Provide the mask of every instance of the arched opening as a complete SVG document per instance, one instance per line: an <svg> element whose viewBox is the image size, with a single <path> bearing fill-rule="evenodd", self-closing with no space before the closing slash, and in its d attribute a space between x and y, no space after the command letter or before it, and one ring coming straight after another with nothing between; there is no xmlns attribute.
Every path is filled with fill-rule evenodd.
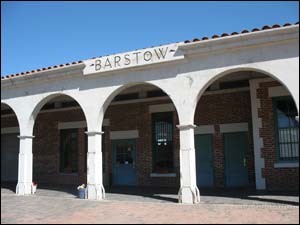
<svg viewBox="0 0 300 225"><path fill-rule="evenodd" d="M19 142L20 142L18 137L19 133L19 124L18 119L15 113L11 107L4 103L1 103L1 188L3 188L14 192L18 179L18 166L19 146Z"/></svg>
<svg viewBox="0 0 300 225"><path fill-rule="evenodd" d="M107 198L112 199L116 198L116 194L125 194L129 200L133 198L145 197L158 200L177 201L177 193L180 185L179 156L179 132L176 127L178 123L178 117L176 109L170 97L161 89L153 85L145 83L139 83L122 87L110 96L104 107L104 117L102 129L104 131L103 140L103 177ZM171 198L163 197L165 193L174 194Z"/></svg>
<svg viewBox="0 0 300 225"><path fill-rule="evenodd" d="M299 178L297 174L299 163L299 128L298 111L292 96L284 85L273 77L257 71L243 70L223 74L209 83L204 91L200 93L193 122L198 126L195 131L196 164L197 172L197 183L198 187L221 188L239 188L277 190L299 190Z"/></svg>
<svg viewBox="0 0 300 225"><path fill-rule="evenodd" d="M76 187L81 184L86 184L87 180L87 138L85 132L87 128L86 118L82 109L76 100L69 96L60 94L49 96L37 105L33 113L34 123L33 133L34 137L33 142L33 182L38 183L37 195L60 195L64 194L72 196L76 194L77 190Z"/></svg>

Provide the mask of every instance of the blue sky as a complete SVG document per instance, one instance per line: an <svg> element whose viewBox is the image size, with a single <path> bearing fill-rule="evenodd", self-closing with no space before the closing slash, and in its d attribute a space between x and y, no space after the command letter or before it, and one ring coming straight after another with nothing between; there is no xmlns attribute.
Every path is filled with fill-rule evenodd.
<svg viewBox="0 0 300 225"><path fill-rule="evenodd" d="M250 2L162 2L48 2L9 2L1 1L1 75L6 75L64 63L87 59L92 57L130 51L141 48L181 41L197 37L210 36L227 32L240 31L266 25L278 24L282 25L287 22L294 23L299 21L299 5L298 1L290 2L286 1Z"/></svg>

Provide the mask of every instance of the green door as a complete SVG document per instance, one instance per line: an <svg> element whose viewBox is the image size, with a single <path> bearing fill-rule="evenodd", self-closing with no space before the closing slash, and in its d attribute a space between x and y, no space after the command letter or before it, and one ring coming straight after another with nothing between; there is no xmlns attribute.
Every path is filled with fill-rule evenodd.
<svg viewBox="0 0 300 225"><path fill-rule="evenodd" d="M214 183L214 179L213 160L213 139L211 134L206 134L204 135L195 135L195 139L196 161L196 170L197 186L200 187L213 187Z"/></svg>
<svg viewBox="0 0 300 225"><path fill-rule="evenodd" d="M224 138L225 160L225 179L227 187L242 187L247 186L248 182L247 161L248 139L247 132L238 132L236 133L228 133L224 134Z"/></svg>

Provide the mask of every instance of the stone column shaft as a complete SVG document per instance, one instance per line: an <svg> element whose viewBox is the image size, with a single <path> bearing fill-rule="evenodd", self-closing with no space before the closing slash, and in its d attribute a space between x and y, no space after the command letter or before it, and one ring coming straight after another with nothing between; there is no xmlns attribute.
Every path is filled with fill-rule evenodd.
<svg viewBox="0 0 300 225"><path fill-rule="evenodd" d="M33 162L32 145L32 141L34 137L35 136L18 136L20 140L19 156L18 169L18 183L16 189L16 194L21 195L27 195L32 194L32 174Z"/></svg>
<svg viewBox="0 0 300 225"><path fill-rule="evenodd" d="M101 200L105 198L105 192L103 184L102 155L102 136L103 132L85 132L88 136L88 140L87 171L87 198L93 200Z"/></svg>
<svg viewBox="0 0 300 225"><path fill-rule="evenodd" d="M194 131L195 125L178 125L180 132L180 180L181 186L179 192L179 202L189 204L200 203L200 194L196 184L196 165L195 156L194 135Z"/></svg>

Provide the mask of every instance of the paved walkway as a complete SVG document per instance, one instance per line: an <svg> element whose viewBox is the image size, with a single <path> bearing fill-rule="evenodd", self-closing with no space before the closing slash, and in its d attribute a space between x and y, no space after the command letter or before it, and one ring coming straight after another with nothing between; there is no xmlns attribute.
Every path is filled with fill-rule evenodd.
<svg viewBox="0 0 300 225"><path fill-rule="evenodd" d="M1 193L1 223L5 224L20 223L32 223L36 224L49 223L57 224L78 223L105 223L109 224L116 223L134 223L166 223L170 224L175 223L249 223L257 224L258 223L295 224L299 224L299 206L267 205L245 205L213 204L183 205L180 204L170 203L141 202L107 200L101 201L92 201L70 198L39 196L19 196L9 193Z"/></svg>
<svg viewBox="0 0 300 225"><path fill-rule="evenodd" d="M200 189L201 200L201 204L223 204L246 205L278 205L299 206L299 193L285 192L273 192L246 190L206 190ZM168 203L178 203L177 189L161 188L124 187L116 187L112 188L106 189L106 200L113 200L131 202L131 201L138 202ZM70 185L39 185L36 194L38 196L68 198L77 198L77 193L76 186ZM14 194L15 188L15 184L1 184L1 194Z"/></svg>

